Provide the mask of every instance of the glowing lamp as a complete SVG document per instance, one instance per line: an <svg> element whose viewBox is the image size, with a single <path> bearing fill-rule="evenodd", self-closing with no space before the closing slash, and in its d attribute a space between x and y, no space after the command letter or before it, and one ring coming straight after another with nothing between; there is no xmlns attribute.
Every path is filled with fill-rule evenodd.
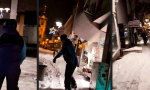
<svg viewBox="0 0 150 90"><path fill-rule="evenodd" d="M56 26L58 26L58 28L62 27L62 23L60 22L56 22Z"/></svg>

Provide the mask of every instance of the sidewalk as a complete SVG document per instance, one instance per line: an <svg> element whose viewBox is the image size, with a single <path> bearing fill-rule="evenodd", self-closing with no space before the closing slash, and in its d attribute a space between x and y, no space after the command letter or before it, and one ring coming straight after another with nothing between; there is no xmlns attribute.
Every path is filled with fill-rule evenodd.
<svg viewBox="0 0 150 90"><path fill-rule="evenodd" d="M30 57L26 57L26 58L22 64L21 67L21 74L19 80L19 84L18 87L19 85L19 90L37 90L37 79L36 81L37 75L37 59L35 58ZM6 78L3 84L2 89L2 90L6 90Z"/></svg>
<svg viewBox="0 0 150 90"><path fill-rule="evenodd" d="M138 53L136 52L131 52L125 55L118 60L113 63L113 90L150 90L150 77L149 79L150 73L150 44L149 44L146 46L142 45L138 46L142 48L142 52Z"/></svg>

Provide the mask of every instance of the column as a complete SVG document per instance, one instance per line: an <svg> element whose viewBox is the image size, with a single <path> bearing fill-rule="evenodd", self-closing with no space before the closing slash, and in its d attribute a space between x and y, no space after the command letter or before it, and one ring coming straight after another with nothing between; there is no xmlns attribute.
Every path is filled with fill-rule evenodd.
<svg viewBox="0 0 150 90"><path fill-rule="evenodd" d="M17 15L17 12L18 0L11 0L11 6L10 19L16 19Z"/></svg>

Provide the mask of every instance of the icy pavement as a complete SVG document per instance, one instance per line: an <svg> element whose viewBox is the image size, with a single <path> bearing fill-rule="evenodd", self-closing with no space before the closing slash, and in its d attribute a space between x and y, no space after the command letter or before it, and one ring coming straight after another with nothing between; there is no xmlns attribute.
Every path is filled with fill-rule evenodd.
<svg viewBox="0 0 150 90"><path fill-rule="evenodd" d="M19 85L19 90L37 90L37 79L36 81L37 75L37 59L36 58L26 57L26 58L22 64L21 67L21 74L19 80L19 84L18 87ZM2 90L6 90L6 80L5 80L2 87Z"/></svg>
<svg viewBox="0 0 150 90"><path fill-rule="evenodd" d="M139 46L142 47L142 53L131 52L124 56L120 59L118 60L113 63L113 90L150 90L150 44L147 45L149 46Z"/></svg>
<svg viewBox="0 0 150 90"><path fill-rule="evenodd" d="M48 53L40 53L39 56L39 61L42 62L47 65L47 70L46 68L45 76L43 81L39 81L39 84L40 90L61 90L65 89L64 86L64 80L65 66L66 64L64 60L63 61L63 57L61 57L57 59L55 64L51 61L53 61L53 57L52 54ZM90 90L86 88L90 88L89 87L90 82L85 79L83 75L82 75L78 72L77 67L73 75L74 76L77 83L77 86L79 89L80 90L84 88L84 90Z"/></svg>

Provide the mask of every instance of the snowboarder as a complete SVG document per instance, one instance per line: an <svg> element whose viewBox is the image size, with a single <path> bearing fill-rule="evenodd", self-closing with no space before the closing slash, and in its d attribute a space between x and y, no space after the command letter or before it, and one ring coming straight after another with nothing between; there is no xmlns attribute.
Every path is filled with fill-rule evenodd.
<svg viewBox="0 0 150 90"><path fill-rule="evenodd" d="M64 58L64 60L65 60L67 64L66 63L65 78L65 82L64 80L65 85L65 89L67 90L71 90L71 88L77 88L76 82L73 76L73 73L76 67L77 65L78 67L78 63L77 58L76 56L74 47L71 41L68 39L66 34L62 34L64 35L61 35L61 41L63 45L62 44L62 48L60 52L58 52L58 54L54 57L53 62L55 63L57 58L59 58L62 54Z"/></svg>
<svg viewBox="0 0 150 90"><path fill-rule="evenodd" d="M7 86L7 90L19 90L18 83L19 77L21 72L20 67L20 65L25 57L24 56L26 55L20 55L22 54L22 50L24 46L24 42L22 37L19 34L16 29L17 25L17 22L15 20L9 19L7 20L6 20L3 26L2 33L2 35L0 37L0 89L1 89L4 79L6 76Z"/></svg>

